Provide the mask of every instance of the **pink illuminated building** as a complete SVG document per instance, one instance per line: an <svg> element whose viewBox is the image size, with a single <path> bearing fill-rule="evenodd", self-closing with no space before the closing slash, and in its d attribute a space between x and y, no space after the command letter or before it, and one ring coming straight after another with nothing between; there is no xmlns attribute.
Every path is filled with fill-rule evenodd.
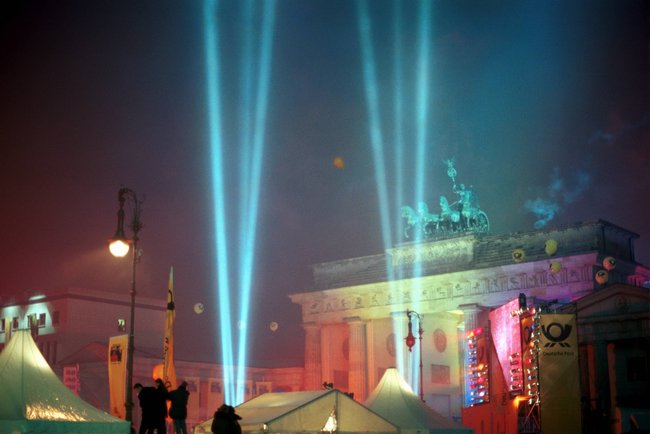
<svg viewBox="0 0 650 434"><path fill-rule="evenodd" d="M641 389L650 390L649 360L650 270L635 261L633 243L638 235L610 223L601 220L559 228L494 236L474 234L398 245L380 254L319 264L313 267L314 289L290 296L301 307L305 339L305 389L316 390L325 381L363 401L374 388L387 368L397 366L417 394L421 392L427 405L440 413L475 429L476 433L521 433L517 412L519 396L516 392L528 386L510 370L528 367L516 359L511 369L509 357L521 341L519 318L511 317L509 308L518 303L521 293L530 305L575 316L578 328L580 381L579 400L583 419L600 412L615 432L625 431L632 414L637 419L645 417L636 410L649 407L650 402ZM420 382L416 345L410 353L405 344L408 309L418 312L422 320L422 391L418 390ZM466 340L468 333L478 329L484 334L472 345L484 345L483 352L471 353ZM471 386L478 387L468 376L478 379L488 393L484 399L469 400ZM483 357L485 372L479 373L475 360L476 356ZM490 314L505 305L506 316L497 317ZM497 357L498 352L507 355L506 359Z"/></svg>

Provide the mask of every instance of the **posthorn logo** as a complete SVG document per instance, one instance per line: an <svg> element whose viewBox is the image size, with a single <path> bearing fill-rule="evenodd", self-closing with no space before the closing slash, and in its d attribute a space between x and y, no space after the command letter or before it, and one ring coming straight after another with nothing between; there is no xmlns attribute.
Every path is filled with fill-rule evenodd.
<svg viewBox="0 0 650 434"><path fill-rule="evenodd" d="M568 338L571 333L572 328L570 324L565 324L563 325L557 322L553 322L546 326L542 325L541 329L544 336L548 341L544 346L545 348L549 348L553 347L557 344L562 347L566 348L572 346L568 343L564 341Z"/></svg>

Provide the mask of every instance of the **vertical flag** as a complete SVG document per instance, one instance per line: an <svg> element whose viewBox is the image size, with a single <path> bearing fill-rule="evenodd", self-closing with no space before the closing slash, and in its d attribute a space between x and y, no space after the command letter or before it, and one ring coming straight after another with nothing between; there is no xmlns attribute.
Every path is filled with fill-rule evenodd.
<svg viewBox="0 0 650 434"><path fill-rule="evenodd" d="M163 380L170 390L176 388L176 375L174 361L174 343L173 330L175 318L175 308L173 286L173 266L171 266L168 285L167 300L166 321L164 342L163 365Z"/></svg>
<svg viewBox="0 0 650 434"><path fill-rule="evenodd" d="M561 432L581 433L581 413L577 327L575 314L543 314L540 321L541 327L539 361L539 383L542 396L540 405L541 417L541 426L544 432L554 433Z"/></svg>
<svg viewBox="0 0 650 434"><path fill-rule="evenodd" d="M126 361L128 357L128 335L122 335L109 338L108 355L108 368L109 390L110 414L125 420L126 414L125 404L126 400Z"/></svg>

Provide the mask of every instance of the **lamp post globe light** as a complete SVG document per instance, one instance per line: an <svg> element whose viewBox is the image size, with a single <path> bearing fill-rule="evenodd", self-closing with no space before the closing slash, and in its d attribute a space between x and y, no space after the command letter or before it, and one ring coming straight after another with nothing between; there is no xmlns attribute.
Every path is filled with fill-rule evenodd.
<svg viewBox="0 0 650 434"><path fill-rule="evenodd" d="M133 371L134 349L134 330L135 308L136 284L136 268L139 257L139 252L137 246L139 233L143 226L140 220L140 204L134 191L128 188L121 188L118 193L118 199L119 207L117 215L117 229L115 235L109 242L109 249L112 255L116 257L125 257L128 253L132 244L132 277L130 293L130 313L129 330L127 348L126 370L127 376L126 382L125 411L125 419L132 423L133 405ZM132 236L129 240L125 235L124 230L124 223L125 215L124 206L127 199L131 201L133 206L132 209L133 216L129 227L132 232Z"/></svg>
<svg viewBox="0 0 650 434"><path fill-rule="evenodd" d="M422 350L422 340L424 331L422 327L422 317L417 312L407 309L406 313L408 318L408 334L405 338L405 342L410 352L412 352L412 349L416 342L416 338L413 334L412 329L412 319L413 317L417 318L418 325L419 345L419 371L420 375L419 380L419 392L420 398L424 403L423 392L423 379L422 375L423 373Z"/></svg>

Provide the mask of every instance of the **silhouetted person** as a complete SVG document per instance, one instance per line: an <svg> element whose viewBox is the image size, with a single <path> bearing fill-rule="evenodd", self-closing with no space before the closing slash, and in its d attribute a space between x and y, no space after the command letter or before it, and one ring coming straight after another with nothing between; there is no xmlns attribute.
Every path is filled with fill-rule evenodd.
<svg viewBox="0 0 650 434"><path fill-rule="evenodd" d="M155 427L155 418L156 410L157 392L155 388L150 386L146 387L139 383L136 383L133 388L137 393L141 410L141 421L139 430L139 434L153 434Z"/></svg>
<svg viewBox="0 0 650 434"><path fill-rule="evenodd" d="M153 419L152 424L157 434L166 434L167 402L169 398L169 393L162 380L157 378L155 381L156 386L153 401Z"/></svg>
<svg viewBox="0 0 650 434"><path fill-rule="evenodd" d="M187 391L187 382L183 381L179 387L169 393L169 397L171 404L169 414L173 421L175 434L187 434L186 422L187 412L187 405L190 392Z"/></svg>
<svg viewBox="0 0 650 434"><path fill-rule="evenodd" d="M215 412L211 428L212 434L241 434L241 427L238 422L241 418L240 416L235 413L234 407L224 404Z"/></svg>

